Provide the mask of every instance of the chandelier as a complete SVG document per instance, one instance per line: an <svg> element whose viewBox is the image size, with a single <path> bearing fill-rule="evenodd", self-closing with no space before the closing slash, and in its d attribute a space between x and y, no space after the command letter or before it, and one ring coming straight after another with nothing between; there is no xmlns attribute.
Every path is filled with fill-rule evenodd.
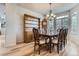
<svg viewBox="0 0 79 59"><path fill-rule="evenodd" d="M48 17L46 18L55 17L56 17L56 15L52 13L52 6L51 8L52 3L49 3L50 8L49 12L46 16Z"/></svg>

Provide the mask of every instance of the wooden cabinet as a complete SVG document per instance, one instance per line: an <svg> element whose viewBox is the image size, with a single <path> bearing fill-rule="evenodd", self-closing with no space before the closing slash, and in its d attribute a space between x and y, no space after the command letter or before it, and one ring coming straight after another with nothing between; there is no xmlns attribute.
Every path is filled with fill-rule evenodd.
<svg viewBox="0 0 79 59"><path fill-rule="evenodd" d="M28 43L33 41L33 30L32 32L33 27L38 28L40 28L40 18L35 17L30 15L24 14L24 42L27 43Z"/></svg>

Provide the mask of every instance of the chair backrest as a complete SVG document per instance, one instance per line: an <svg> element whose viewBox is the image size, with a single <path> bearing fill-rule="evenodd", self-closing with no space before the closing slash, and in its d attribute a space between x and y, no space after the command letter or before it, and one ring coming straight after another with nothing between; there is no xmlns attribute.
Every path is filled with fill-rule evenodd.
<svg viewBox="0 0 79 59"><path fill-rule="evenodd" d="M64 37L66 38L67 37L68 29L64 29Z"/></svg>
<svg viewBox="0 0 79 59"><path fill-rule="evenodd" d="M63 29L60 29L58 37L58 43L61 42L64 38L64 34Z"/></svg>
<svg viewBox="0 0 79 59"><path fill-rule="evenodd" d="M68 33L68 29L65 29L66 35L66 37Z"/></svg>
<svg viewBox="0 0 79 59"><path fill-rule="evenodd" d="M34 28L33 27L33 32L34 40L37 41L39 40L39 33L38 29Z"/></svg>

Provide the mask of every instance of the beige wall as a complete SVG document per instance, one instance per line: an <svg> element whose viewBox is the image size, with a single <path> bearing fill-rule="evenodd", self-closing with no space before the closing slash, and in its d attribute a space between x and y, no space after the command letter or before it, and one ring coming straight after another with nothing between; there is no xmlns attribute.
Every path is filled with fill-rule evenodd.
<svg viewBox="0 0 79 59"><path fill-rule="evenodd" d="M77 20L78 18L77 23L78 21L77 26L78 24L77 29L75 32L76 33L70 33L70 40L71 40L77 43L78 45L79 43L79 4L76 6L72 9L71 8L70 14L74 14L72 13L77 12ZM72 16L71 15L71 17L72 17Z"/></svg>
<svg viewBox="0 0 79 59"><path fill-rule="evenodd" d="M42 15L40 14L29 10L21 7L19 6L16 5L18 4L8 4L7 2L6 7L6 13L7 21L7 25L6 38L6 45L5 43L6 47L11 46L12 46L16 45L16 42L23 42L24 35L23 30L23 20L24 14L27 14L32 15L38 17L42 19Z"/></svg>
<svg viewBox="0 0 79 59"><path fill-rule="evenodd" d="M17 6L17 37L16 41L19 42L23 42L24 35L23 30L23 20L24 14L28 14L34 16L41 18L42 21L42 15L40 14L29 10L21 7L19 6Z"/></svg>
<svg viewBox="0 0 79 59"><path fill-rule="evenodd" d="M5 45L6 47L16 45L16 19L17 21L16 16L16 4L6 4L6 17L7 21L6 28L6 36Z"/></svg>

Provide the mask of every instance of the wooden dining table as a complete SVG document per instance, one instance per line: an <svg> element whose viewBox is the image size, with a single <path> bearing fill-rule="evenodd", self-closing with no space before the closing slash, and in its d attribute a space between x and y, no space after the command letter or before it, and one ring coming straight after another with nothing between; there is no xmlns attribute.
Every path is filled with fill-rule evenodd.
<svg viewBox="0 0 79 59"><path fill-rule="evenodd" d="M46 34L40 34L40 36L45 37L47 37L49 40L49 51L51 54L51 50L52 46L51 47L52 42L52 38L57 37L59 35L57 34L52 34L54 35Z"/></svg>

